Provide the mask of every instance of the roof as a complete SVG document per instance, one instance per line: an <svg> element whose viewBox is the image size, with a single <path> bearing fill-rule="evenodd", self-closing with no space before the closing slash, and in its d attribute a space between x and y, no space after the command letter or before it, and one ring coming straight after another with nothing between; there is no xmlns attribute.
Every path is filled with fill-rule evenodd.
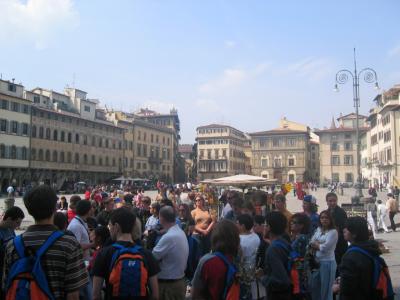
<svg viewBox="0 0 400 300"><path fill-rule="evenodd" d="M355 113L349 113L349 114L342 116L341 115L338 119L337 117L338 122L340 119L355 119L357 118ZM368 117L360 114L359 115L358 119L359 117L359 119L362 118L366 118Z"/></svg>
<svg viewBox="0 0 400 300"><path fill-rule="evenodd" d="M338 132L336 133L345 132L355 132L356 130L356 128L344 127L340 127L336 128L332 128L319 130L320 129L315 130L314 133L318 135L321 133L333 133ZM369 129L369 127L360 127L359 130L362 131L368 131Z"/></svg>
<svg viewBox="0 0 400 300"><path fill-rule="evenodd" d="M250 136L256 136L273 135L292 134L308 134L308 132L307 131L299 130L293 130L285 128L279 128L275 129L267 131L263 131L259 132L249 133Z"/></svg>
<svg viewBox="0 0 400 300"><path fill-rule="evenodd" d="M191 144L180 144L178 148L178 152L183 153L191 153L193 150L193 145Z"/></svg>
<svg viewBox="0 0 400 300"><path fill-rule="evenodd" d="M229 125L225 125L213 123L211 124L197 127L196 130L206 128L220 128L224 127L232 129L237 131L243 134L244 136L244 133L242 131L235 128Z"/></svg>

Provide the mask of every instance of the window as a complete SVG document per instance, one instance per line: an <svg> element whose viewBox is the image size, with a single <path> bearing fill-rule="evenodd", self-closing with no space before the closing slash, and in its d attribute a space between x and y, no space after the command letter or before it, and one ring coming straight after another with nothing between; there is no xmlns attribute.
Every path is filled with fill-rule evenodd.
<svg viewBox="0 0 400 300"><path fill-rule="evenodd" d="M79 164L79 154L77 153L75 153L75 164Z"/></svg>
<svg viewBox="0 0 400 300"><path fill-rule="evenodd" d="M334 165L340 165L340 157L336 155L333 155L331 158L331 164Z"/></svg>
<svg viewBox="0 0 400 300"><path fill-rule="evenodd" d="M76 133L75 138L75 143L78 144L79 144L79 135L80 134Z"/></svg>
<svg viewBox="0 0 400 300"><path fill-rule="evenodd" d="M371 145L374 145L378 143L377 134L375 134L371 136Z"/></svg>
<svg viewBox="0 0 400 300"><path fill-rule="evenodd" d="M137 169L140 169L141 167L141 163L139 162L137 162Z"/></svg>
<svg viewBox="0 0 400 300"><path fill-rule="evenodd" d="M141 156L141 144L137 144L137 155L140 156Z"/></svg>
<svg viewBox="0 0 400 300"><path fill-rule="evenodd" d="M13 102L11 102L12 106L11 104L11 110L17 112L19 112L20 108L20 107L19 103Z"/></svg>
<svg viewBox="0 0 400 300"><path fill-rule="evenodd" d="M96 163L95 155L92 155L91 162L92 165L95 165Z"/></svg>
<svg viewBox="0 0 400 300"><path fill-rule="evenodd" d="M344 145L344 150L349 151L351 151L353 147L352 142L345 142Z"/></svg>
<svg viewBox="0 0 400 300"><path fill-rule="evenodd" d="M280 139L278 138L273 138L272 141L273 147L279 147L280 143Z"/></svg>
<svg viewBox="0 0 400 300"><path fill-rule="evenodd" d="M72 163L72 154L73 153L69 152L67 154L67 163Z"/></svg>
<svg viewBox="0 0 400 300"><path fill-rule="evenodd" d="M160 136L156 135L156 143L159 143L159 137Z"/></svg>
<svg viewBox="0 0 400 300"><path fill-rule="evenodd" d="M11 131L13 134L17 134L18 132L18 122L14 121L12 121L11 124Z"/></svg>
<svg viewBox="0 0 400 300"><path fill-rule="evenodd" d="M268 158L262 158L261 161L261 167L264 168L268 167Z"/></svg>
<svg viewBox="0 0 400 300"><path fill-rule="evenodd" d="M84 108L84 109L86 112L90 112L90 106L85 105Z"/></svg>
<svg viewBox="0 0 400 300"><path fill-rule="evenodd" d="M41 149L39 149L38 155L38 159L39 161L43 161L43 150Z"/></svg>
<svg viewBox="0 0 400 300"><path fill-rule="evenodd" d="M87 154L84 154L83 158L83 162L86 166L88 162L88 159Z"/></svg>
<svg viewBox="0 0 400 300"><path fill-rule="evenodd" d="M295 159L293 157L289 157L288 161L288 165L290 166L294 166L295 164Z"/></svg>
<svg viewBox="0 0 400 300"><path fill-rule="evenodd" d="M10 159L16 159L17 157L17 149L15 145L12 145L10 149Z"/></svg>
<svg viewBox="0 0 400 300"><path fill-rule="evenodd" d="M39 127L39 138L43 139L44 137L44 128L43 127Z"/></svg>
<svg viewBox="0 0 400 300"><path fill-rule="evenodd" d="M70 131L68 134L68 143L71 143L72 141L72 134Z"/></svg>
<svg viewBox="0 0 400 300"><path fill-rule="evenodd" d="M46 139L50 140L51 136L51 133L49 128L46 128Z"/></svg>
<svg viewBox="0 0 400 300"><path fill-rule="evenodd" d="M142 164L143 169L147 169L147 164L145 163Z"/></svg>
<svg viewBox="0 0 400 300"><path fill-rule="evenodd" d="M116 161L114 157L112 161L112 166L115 167L116 165Z"/></svg>
<svg viewBox="0 0 400 300"><path fill-rule="evenodd" d="M7 130L7 120L3 119L1 119L0 122L0 131L2 132L6 132Z"/></svg>
<svg viewBox="0 0 400 300"><path fill-rule="evenodd" d="M83 144L86 145L87 145L87 137L85 134L83 137Z"/></svg>
<svg viewBox="0 0 400 300"><path fill-rule="evenodd" d="M45 156L45 160L48 162L49 162L51 158L50 155L50 150L46 150Z"/></svg>
<svg viewBox="0 0 400 300"><path fill-rule="evenodd" d="M153 138L154 140L153 134L151 134L151 143L153 143Z"/></svg>
<svg viewBox="0 0 400 300"><path fill-rule="evenodd" d="M36 130L36 126L34 126L36 125L32 126L32 133L31 133L33 138L36 138L37 133Z"/></svg>
<svg viewBox="0 0 400 300"><path fill-rule="evenodd" d="M353 155L345 155L344 158L344 165L353 165Z"/></svg>
<svg viewBox="0 0 400 300"><path fill-rule="evenodd" d="M25 114L29 114L29 106L24 104L23 106L22 104L22 109L23 107L22 112Z"/></svg>
<svg viewBox="0 0 400 300"><path fill-rule="evenodd" d="M107 138L105 141L105 147L108 148L109 148L109 141Z"/></svg>
<svg viewBox="0 0 400 300"><path fill-rule="evenodd" d="M1 108L4 110L8 110L9 108L9 101L3 99L2 101L1 99Z"/></svg>
<svg viewBox="0 0 400 300"><path fill-rule="evenodd" d="M57 151L53 151L53 160L51 161L56 162L58 161L58 155Z"/></svg>
<svg viewBox="0 0 400 300"><path fill-rule="evenodd" d="M4 144L0 144L0 158L5 158L6 154L5 156L5 145Z"/></svg>
<svg viewBox="0 0 400 300"><path fill-rule="evenodd" d="M103 165L103 161L101 157L99 159L99 165L102 166Z"/></svg>
<svg viewBox="0 0 400 300"><path fill-rule="evenodd" d="M210 159L211 159L211 150L207 150L207 158Z"/></svg>
<svg viewBox="0 0 400 300"><path fill-rule="evenodd" d="M331 138L331 140L337 140L337 135L332 135Z"/></svg>
<svg viewBox="0 0 400 300"><path fill-rule="evenodd" d="M60 152L60 163L64 163L65 159L65 155L64 152Z"/></svg>
<svg viewBox="0 0 400 300"><path fill-rule="evenodd" d="M387 150L387 154L386 155L387 161L391 161L392 160L391 149L392 148L388 148Z"/></svg>
<svg viewBox="0 0 400 300"><path fill-rule="evenodd" d="M332 142L331 145L331 150L334 151L339 151L339 146L337 142Z"/></svg>
<svg viewBox="0 0 400 300"><path fill-rule="evenodd" d="M35 95L34 98L34 103L40 103L40 96Z"/></svg>
<svg viewBox="0 0 400 300"><path fill-rule="evenodd" d="M275 157L274 160L274 166L275 168L279 168L282 167L282 162L281 157Z"/></svg>
<svg viewBox="0 0 400 300"><path fill-rule="evenodd" d="M60 139L63 143L65 140L65 132L63 131L61 131L60 138Z"/></svg>
<svg viewBox="0 0 400 300"><path fill-rule="evenodd" d="M294 138L288 138L287 141L287 145L290 146L295 146L296 144L296 139Z"/></svg>
<svg viewBox="0 0 400 300"><path fill-rule="evenodd" d="M391 140L391 131L389 130L387 131L383 134L384 142L387 142Z"/></svg>
<svg viewBox="0 0 400 300"><path fill-rule="evenodd" d="M351 173L346 173L345 176L345 182L353 182L353 174Z"/></svg>
<svg viewBox="0 0 400 300"><path fill-rule="evenodd" d="M332 173L332 182L339 182L340 181L339 178L339 173Z"/></svg>
<svg viewBox="0 0 400 300"><path fill-rule="evenodd" d="M345 136L344 134L345 139L351 139L351 134L349 133L345 133Z"/></svg>
<svg viewBox="0 0 400 300"><path fill-rule="evenodd" d="M59 131L55 130L53 132L53 140L56 141L58 140L58 132Z"/></svg>
<svg viewBox="0 0 400 300"><path fill-rule="evenodd" d="M24 135L28 135L28 124L24 123L22 125L22 134Z"/></svg>
<svg viewBox="0 0 400 300"><path fill-rule="evenodd" d="M143 156L146 157L147 157L147 145L143 145Z"/></svg>
<svg viewBox="0 0 400 300"><path fill-rule="evenodd" d="M8 86L8 91L15 92L16 92L16 85L12 83L9 83Z"/></svg>
<svg viewBox="0 0 400 300"><path fill-rule="evenodd" d="M31 160L35 161L36 159L36 150L37 149L33 148L31 150Z"/></svg>

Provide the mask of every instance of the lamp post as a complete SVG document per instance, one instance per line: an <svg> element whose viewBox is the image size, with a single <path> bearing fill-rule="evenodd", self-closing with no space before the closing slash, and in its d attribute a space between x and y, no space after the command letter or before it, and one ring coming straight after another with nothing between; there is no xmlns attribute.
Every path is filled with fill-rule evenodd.
<svg viewBox="0 0 400 300"><path fill-rule="evenodd" d="M338 91L338 84L345 84L349 79L349 74L353 81L353 100L355 109L356 117L356 154L357 174L356 193L352 198L352 202L358 203L363 196L362 189L362 178L360 162L360 144L359 121L359 109L360 105L359 90L360 77L363 76L364 81L367 83L371 83L375 82L375 88L379 90L376 71L371 68L365 68L360 71L357 70L356 56L355 47L354 49L354 70L352 73L350 70L346 69L339 70L336 74L336 78L335 91Z"/></svg>

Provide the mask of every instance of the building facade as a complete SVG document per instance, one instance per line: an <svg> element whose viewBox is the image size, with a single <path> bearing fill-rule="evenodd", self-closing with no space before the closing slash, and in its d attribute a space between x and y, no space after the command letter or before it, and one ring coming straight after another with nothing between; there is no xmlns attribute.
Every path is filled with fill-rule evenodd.
<svg viewBox="0 0 400 300"><path fill-rule="evenodd" d="M400 85L395 85L394 87L376 96L374 100L376 106L371 109L368 118L370 129L366 138L366 142L368 151L363 160L363 164L365 175L370 185L395 185L400 186Z"/></svg>
<svg viewBox="0 0 400 300"><path fill-rule="evenodd" d="M279 127L272 130L253 133L250 133L252 150L252 171L254 175L264 177L270 179L277 179L279 183L313 181L317 180L311 177L310 143L311 139L309 127L298 123L292 122L284 118L280 120Z"/></svg>
<svg viewBox="0 0 400 300"><path fill-rule="evenodd" d="M315 132L319 137L320 167L320 180L322 184L331 183L346 183L350 185L354 184L357 179L357 166L356 162L357 158L357 152L356 125L357 119L355 114L352 113L345 116L341 116L336 120L340 123L337 127L333 119L330 128L319 130L315 130ZM359 120L360 136L366 133L368 129L365 116L359 115Z"/></svg>
<svg viewBox="0 0 400 300"><path fill-rule="evenodd" d="M21 186L29 180L29 174L28 170L29 164L29 157L31 120L30 116L31 104L29 100L24 99L24 86L7 81L0 80L0 180L0 192L4 192L10 184L17 186Z"/></svg>
<svg viewBox="0 0 400 300"><path fill-rule="evenodd" d="M192 182L195 177L194 175L193 177L193 156L194 158L193 151L193 145L191 144L182 144L180 145L179 146L179 153L185 163L185 178L184 182Z"/></svg>
<svg viewBox="0 0 400 300"><path fill-rule="evenodd" d="M210 179L245 173L245 164L246 158L244 152L244 148L246 140L244 133L230 126L215 124L197 127L197 135L196 139L197 143L197 170L198 180Z"/></svg>

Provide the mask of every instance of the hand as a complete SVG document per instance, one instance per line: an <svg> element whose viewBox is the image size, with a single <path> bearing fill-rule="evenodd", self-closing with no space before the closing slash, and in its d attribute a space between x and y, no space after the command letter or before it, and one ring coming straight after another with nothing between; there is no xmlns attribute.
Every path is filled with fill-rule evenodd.
<svg viewBox="0 0 400 300"><path fill-rule="evenodd" d="M336 283L334 283L332 287L332 292L337 294L338 293L340 292L340 284Z"/></svg>
<svg viewBox="0 0 400 300"><path fill-rule="evenodd" d="M319 250L320 248L320 243L316 241L315 241L311 243L311 247L316 250Z"/></svg>
<svg viewBox="0 0 400 300"><path fill-rule="evenodd" d="M261 278L264 274L263 269L257 269L255 273L255 275L257 278Z"/></svg>

